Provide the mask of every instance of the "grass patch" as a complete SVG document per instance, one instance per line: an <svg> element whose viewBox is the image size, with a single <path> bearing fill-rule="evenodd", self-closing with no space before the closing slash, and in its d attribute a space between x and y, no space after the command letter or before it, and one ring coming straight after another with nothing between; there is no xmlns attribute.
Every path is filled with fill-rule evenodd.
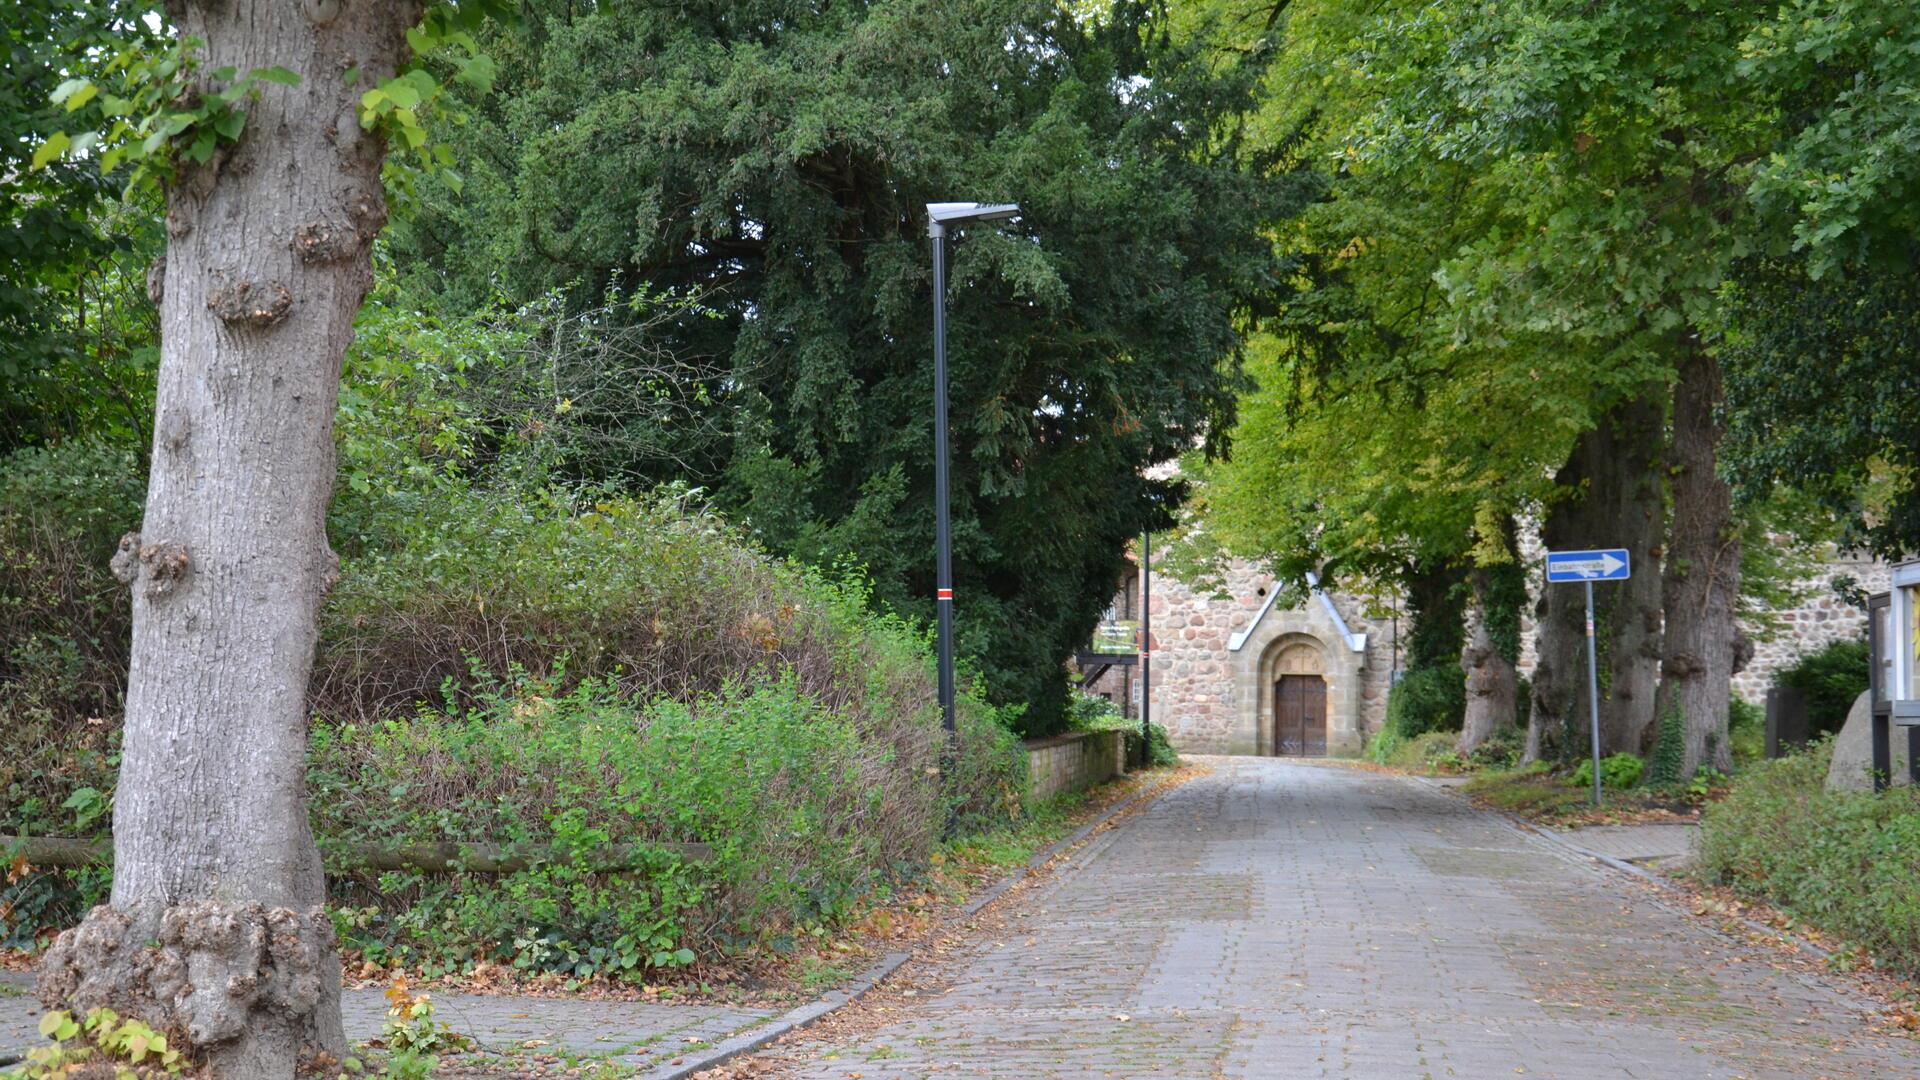
<svg viewBox="0 0 1920 1080"><path fill-rule="evenodd" d="M808 956L801 961L798 980L801 987L810 992L816 992L835 985L849 977L853 971L852 965L843 959L835 959L818 956Z"/></svg>
<svg viewBox="0 0 1920 1080"><path fill-rule="evenodd" d="M1497 809L1531 819L1561 817L1587 808L1587 791L1568 784L1564 777L1551 773L1545 765L1536 764L1510 770L1481 772L1468 779L1461 790Z"/></svg>
<svg viewBox="0 0 1920 1080"><path fill-rule="evenodd" d="M984 868L1007 869L1025 864L1039 851L1068 834L1090 815L1089 808L1093 792L1062 793L1039 804L1025 820L993 831L952 839L943 844L941 854L947 859Z"/></svg>

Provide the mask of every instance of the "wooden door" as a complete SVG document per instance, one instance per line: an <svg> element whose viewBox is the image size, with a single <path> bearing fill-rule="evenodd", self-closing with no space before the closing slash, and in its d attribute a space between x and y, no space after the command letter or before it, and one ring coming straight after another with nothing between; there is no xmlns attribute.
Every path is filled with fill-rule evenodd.
<svg viewBox="0 0 1920 1080"><path fill-rule="evenodd" d="M1326 729L1326 688L1324 680L1318 676L1284 675L1274 682L1274 754L1284 756L1324 756L1327 752Z"/></svg>

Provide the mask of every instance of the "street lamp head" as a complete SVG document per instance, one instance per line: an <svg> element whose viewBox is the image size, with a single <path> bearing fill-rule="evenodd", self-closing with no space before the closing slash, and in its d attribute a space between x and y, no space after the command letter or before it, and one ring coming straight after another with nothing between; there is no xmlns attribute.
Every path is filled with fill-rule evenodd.
<svg viewBox="0 0 1920 1080"><path fill-rule="evenodd" d="M970 202L926 203L929 219L929 235L942 236L947 226L959 226L981 222L1008 219L1019 215L1020 209L1016 203L988 204Z"/></svg>

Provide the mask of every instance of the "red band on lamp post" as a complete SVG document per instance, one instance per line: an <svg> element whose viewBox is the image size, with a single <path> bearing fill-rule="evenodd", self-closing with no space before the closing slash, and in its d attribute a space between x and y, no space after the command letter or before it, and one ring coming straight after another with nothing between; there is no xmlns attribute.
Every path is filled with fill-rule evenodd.
<svg viewBox="0 0 1920 1080"><path fill-rule="evenodd" d="M937 589L937 600L944 600L951 601L953 598L953 590L949 588Z"/></svg>

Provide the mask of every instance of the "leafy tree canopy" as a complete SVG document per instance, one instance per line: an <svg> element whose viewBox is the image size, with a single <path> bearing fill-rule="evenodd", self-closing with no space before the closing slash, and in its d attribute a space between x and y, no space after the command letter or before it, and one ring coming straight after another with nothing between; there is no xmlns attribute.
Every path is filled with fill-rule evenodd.
<svg viewBox="0 0 1920 1080"><path fill-rule="evenodd" d="M1286 285L1285 265L1261 230L1294 211L1301 187L1244 136L1262 76L1258 53L1225 60L1202 39L1174 41L1153 6L1125 2L1089 15L1028 1L536 5L526 29L495 45L501 91L458 133L468 181L460 198L428 196L394 251L404 279L462 307L500 290L517 301L565 286L595 297L635 284L697 297L706 312L661 328L676 354L724 358L726 369L704 392L740 418L726 438L701 440L676 455L777 549L820 561L864 561L885 604L932 614L930 267L922 203L955 199L1018 200L1025 214L1012 226L965 231L953 245L949 286L959 638L999 700L1033 702L1030 729L1052 728L1063 696L1062 659L1087 636L1110 595L1128 538L1167 521L1181 483L1144 477L1144 466L1217 438L1232 415L1241 332Z"/></svg>
<svg viewBox="0 0 1920 1080"><path fill-rule="evenodd" d="M157 332L142 284L147 262L160 248L157 209L149 202L128 207L117 202L117 187L87 161L61 162L39 169L34 157L50 136L73 124L72 112L99 113L98 103L54 104L54 93L65 78L90 68L100 51L152 36L140 17L146 6L102 0L84 3L22 0L10 5L0 32L0 261L7 269L0 277L0 451L81 431L113 431L140 443L151 413L151 376Z"/></svg>

